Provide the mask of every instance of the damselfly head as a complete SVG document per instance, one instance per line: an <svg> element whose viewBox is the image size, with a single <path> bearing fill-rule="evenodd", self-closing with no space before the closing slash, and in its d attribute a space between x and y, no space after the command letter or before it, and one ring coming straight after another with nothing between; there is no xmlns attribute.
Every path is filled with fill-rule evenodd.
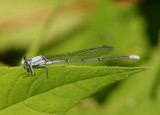
<svg viewBox="0 0 160 115"><path fill-rule="evenodd" d="M28 66L27 59L25 56L22 58L21 64L25 67L27 67Z"/></svg>

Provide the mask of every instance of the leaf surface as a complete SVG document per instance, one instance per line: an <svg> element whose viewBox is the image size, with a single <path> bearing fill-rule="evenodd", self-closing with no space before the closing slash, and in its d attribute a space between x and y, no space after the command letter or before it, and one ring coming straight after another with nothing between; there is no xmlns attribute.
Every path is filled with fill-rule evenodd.
<svg viewBox="0 0 160 115"><path fill-rule="evenodd" d="M5 115L3 114L12 115L26 115L30 114L39 115L44 114L42 115L49 114L64 114L72 107L83 99L94 94L97 91L107 85L123 79L127 77L142 71L149 69L144 67L110 67L98 66L94 67L86 66L77 66L69 65L71 66L61 65L49 65L48 68L48 74L49 78L47 80L45 69L42 68L34 69L36 74L35 76L28 77L24 77L23 73L26 71L21 67L1 67L0 70L0 114Z"/></svg>

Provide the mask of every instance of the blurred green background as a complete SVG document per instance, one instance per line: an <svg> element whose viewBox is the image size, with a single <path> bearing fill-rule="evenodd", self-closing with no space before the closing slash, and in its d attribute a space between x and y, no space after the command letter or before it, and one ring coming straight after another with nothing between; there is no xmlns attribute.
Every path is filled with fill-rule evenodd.
<svg viewBox="0 0 160 115"><path fill-rule="evenodd" d="M141 61L127 60L105 61L97 62L75 63L68 63L65 65L75 65L102 66L147 67L153 67L153 69L136 75L123 81L117 83L113 85L107 86L93 96L84 100L70 110L66 115L143 115L141 114L149 115L159 115L160 111L159 107L160 103L160 77L159 79L160 67L159 41L160 35L160 2L156 2L137 0L44 0L30 0L26 1L20 0L1 0L0 3L0 66L20 66L22 57L27 55L27 58L31 58L37 55L52 55L54 54L68 52L106 45L113 46L115 50L113 53L107 55L107 57L116 56L138 55L141 57Z"/></svg>

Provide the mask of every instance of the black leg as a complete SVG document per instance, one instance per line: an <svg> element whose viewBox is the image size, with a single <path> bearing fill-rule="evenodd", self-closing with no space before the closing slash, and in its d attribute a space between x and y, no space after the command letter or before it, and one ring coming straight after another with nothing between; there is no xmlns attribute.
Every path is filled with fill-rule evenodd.
<svg viewBox="0 0 160 115"><path fill-rule="evenodd" d="M22 77L28 77L36 75L35 74L34 70L33 69L32 65L29 65L29 68L24 68L28 71L22 75L25 75Z"/></svg>
<svg viewBox="0 0 160 115"><path fill-rule="evenodd" d="M48 80L48 70L46 66L47 65L38 65L38 67L45 68L46 70L46 76Z"/></svg>
<svg viewBox="0 0 160 115"><path fill-rule="evenodd" d="M26 72L24 73L23 74L24 79L26 77L30 77L34 75L28 72Z"/></svg>
<svg viewBox="0 0 160 115"><path fill-rule="evenodd" d="M32 75L35 75L35 73L31 64L30 63L30 67L29 65Z"/></svg>

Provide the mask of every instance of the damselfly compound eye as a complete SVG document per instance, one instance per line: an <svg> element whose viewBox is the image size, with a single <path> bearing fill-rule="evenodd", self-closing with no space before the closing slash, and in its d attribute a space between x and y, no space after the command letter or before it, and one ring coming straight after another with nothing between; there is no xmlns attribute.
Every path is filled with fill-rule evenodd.
<svg viewBox="0 0 160 115"><path fill-rule="evenodd" d="M27 58L25 57L23 57L21 63L23 66L27 66Z"/></svg>

